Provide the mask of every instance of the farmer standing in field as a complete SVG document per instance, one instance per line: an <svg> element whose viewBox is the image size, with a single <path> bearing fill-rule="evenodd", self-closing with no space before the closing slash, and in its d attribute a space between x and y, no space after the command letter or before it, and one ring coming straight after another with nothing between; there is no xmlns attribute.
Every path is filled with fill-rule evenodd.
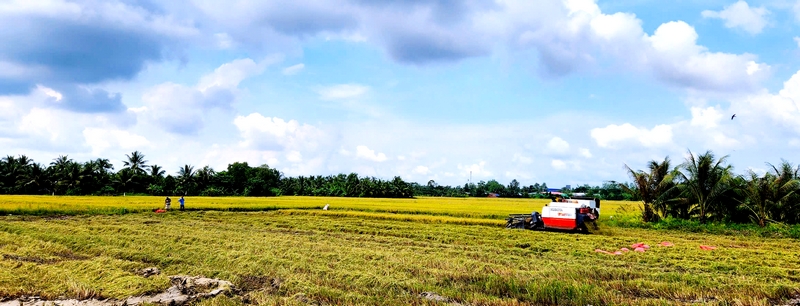
<svg viewBox="0 0 800 306"><path fill-rule="evenodd" d="M184 196L181 196L179 200L180 206L179 210L182 211L184 210L184 205L185 201Z"/></svg>
<svg viewBox="0 0 800 306"><path fill-rule="evenodd" d="M171 205L171 200L169 196L167 196L165 200L165 210L169 210Z"/></svg>

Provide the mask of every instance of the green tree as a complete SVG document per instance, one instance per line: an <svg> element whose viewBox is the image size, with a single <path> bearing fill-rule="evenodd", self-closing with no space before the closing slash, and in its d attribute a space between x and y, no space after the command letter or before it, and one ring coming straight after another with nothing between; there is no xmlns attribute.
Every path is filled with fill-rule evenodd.
<svg viewBox="0 0 800 306"><path fill-rule="evenodd" d="M144 159L145 155L138 151L133 151L130 155L126 154L126 159L128 160L123 161L124 168L129 169L133 172L134 175L145 175L148 167L146 164L148 161Z"/></svg>
<svg viewBox="0 0 800 306"><path fill-rule="evenodd" d="M689 213L698 217L701 222L705 222L707 218L716 212L721 209L722 202L733 189L731 184L733 179L732 170L732 166L725 164L727 160L727 156L716 159L714 154L710 151L696 156L690 151L686 160L681 166L681 171L677 171L677 176L682 182L681 187L690 204Z"/></svg>
<svg viewBox="0 0 800 306"><path fill-rule="evenodd" d="M195 176L196 175L193 166L187 164L180 168L178 172L177 180L178 184L178 189L180 189L182 194L188 194L194 190Z"/></svg>
<svg viewBox="0 0 800 306"><path fill-rule="evenodd" d="M781 168L770 165L774 173L767 172L762 176L760 176L752 170L748 171L747 180L743 189L746 198L741 203L751 214L751 219L761 227L765 227L767 222L777 222L783 218L780 212L786 210L791 204L791 199L796 193L800 186L800 182L796 178L796 173L790 163L784 161Z"/></svg>
<svg viewBox="0 0 800 306"><path fill-rule="evenodd" d="M668 202L672 200L668 197L675 188L674 178L675 172L670 169L670 161L667 156L661 163L653 160L647 164L649 171L647 172L641 170L635 171L627 165L625 166L630 177L632 178L635 190L624 184L618 184L623 191L633 194L637 194L643 204L642 211L642 217L643 221L648 222L658 221L659 217L658 212L662 216L666 216Z"/></svg>
<svg viewBox="0 0 800 306"><path fill-rule="evenodd" d="M165 172L161 166L154 164L155 165L150 165L149 168L150 171L148 175L153 182L157 182L164 178Z"/></svg>

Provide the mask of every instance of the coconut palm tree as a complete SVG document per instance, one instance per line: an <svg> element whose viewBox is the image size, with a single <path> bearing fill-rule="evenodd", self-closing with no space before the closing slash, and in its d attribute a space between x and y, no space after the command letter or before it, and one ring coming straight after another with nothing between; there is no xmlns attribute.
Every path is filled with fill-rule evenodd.
<svg viewBox="0 0 800 306"><path fill-rule="evenodd" d="M732 166L725 164L727 160L727 156L716 159L714 154L710 150L704 153L696 156L689 150L689 155L684 163L680 165L681 170L676 173L678 178L682 181L681 187L691 202L691 206L690 213L697 215L701 222L705 222L707 217L714 212L732 189L732 184L733 179L732 170Z"/></svg>
<svg viewBox="0 0 800 306"><path fill-rule="evenodd" d="M94 170L99 173L106 174L113 170L114 166L111 164L109 159L99 158L94 161L95 170L94 168Z"/></svg>
<svg viewBox="0 0 800 306"><path fill-rule="evenodd" d="M70 166L75 163L75 162L66 155L61 155L54 159L50 164L50 169L52 169L52 182L55 189L60 189L58 188L64 185L60 182L67 176L67 172ZM58 190L54 190L54 192L58 192Z"/></svg>
<svg viewBox="0 0 800 306"><path fill-rule="evenodd" d="M190 188L194 182L195 178L195 172L193 166L187 164L179 169L177 178L178 182L179 189L182 189L184 194L188 193L191 188Z"/></svg>
<svg viewBox="0 0 800 306"><path fill-rule="evenodd" d="M675 173L670 168L670 161L667 156L661 163L653 160L648 163L649 173L641 170L635 171L627 165L625 166L634 183L635 189L625 184L618 184L626 193L638 195L643 204L642 213L643 220L646 222L657 221L659 217L658 213L665 217L667 213L667 204L671 199L667 198L675 187L674 179Z"/></svg>
<svg viewBox="0 0 800 306"><path fill-rule="evenodd" d="M784 199L776 203L777 204L773 212L773 217L782 222L798 223L800 216L800 186L796 186L791 188L793 192ZM787 161L783 160L781 164L777 166L771 164L767 164L772 168L773 173L780 182L787 182L796 181L800 182L800 165L796 167Z"/></svg>
<svg viewBox="0 0 800 306"><path fill-rule="evenodd" d="M179 169L178 174L178 176L179 180L184 182L191 181L195 177L195 173L194 168L193 166L187 164Z"/></svg>
<svg viewBox="0 0 800 306"><path fill-rule="evenodd" d="M41 165L37 163L33 163L22 177L18 183L23 189L34 193L47 192L51 186L49 179L49 174L46 168Z"/></svg>
<svg viewBox="0 0 800 306"><path fill-rule="evenodd" d="M61 155L52 161L50 165L54 172L54 174L57 178L63 176L63 175L67 168L70 164L74 163L75 162L66 155Z"/></svg>
<svg viewBox="0 0 800 306"><path fill-rule="evenodd" d="M65 187L68 192L80 193L80 189L84 180L89 178L91 175L91 168L85 167L78 163L73 162L67 165L62 174L61 178L57 184L60 186Z"/></svg>
<svg viewBox="0 0 800 306"><path fill-rule="evenodd" d="M785 202L796 192L800 182L792 177L782 177L775 167L776 173L774 174L768 172L761 176L751 170L748 174L749 177L745 186L744 191L747 200L741 202L752 214L752 218L759 226L764 227L767 222L777 222L774 214L780 210Z"/></svg>
<svg viewBox="0 0 800 306"><path fill-rule="evenodd" d="M123 161L123 165L128 169L132 170L134 175L145 175L147 166L146 164L148 161L144 159L145 155L138 151L133 151L130 155L126 154L127 161Z"/></svg>
<svg viewBox="0 0 800 306"><path fill-rule="evenodd" d="M211 183L213 178L216 173L210 166L207 165L202 168L196 171L195 175L198 186L200 191L205 190Z"/></svg>
<svg viewBox="0 0 800 306"><path fill-rule="evenodd" d="M113 182L117 186L115 191L125 193L131 190L133 185L135 187L135 176L133 171L129 168L124 168L117 172L114 176Z"/></svg>
<svg viewBox="0 0 800 306"><path fill-rule="evenodd" d="M150 171L149 175L152 179L156 179L163 178L165 171L162 167L154 164L149 166Z"/></svg>

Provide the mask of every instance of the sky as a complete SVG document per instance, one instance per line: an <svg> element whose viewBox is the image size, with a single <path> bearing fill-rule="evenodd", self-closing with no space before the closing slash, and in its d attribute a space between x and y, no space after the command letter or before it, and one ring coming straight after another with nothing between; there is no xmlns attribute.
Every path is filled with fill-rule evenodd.
<svg viewBox="0 0 800 306"><path fill-rule="evenodd" d="M107 157L119 170L125 155L137 150L172 174L185 164L222 170L235 160L277 168L287 176L350 173L389 179L397 175L408 181L454 185L493 179L505 184L516 178L523 185L545 182L551 187L629 180L624 166L642 170L648 161L669 157L676 166L689 154L709 151L727 157L737 173L762 172L783 159L797 163L800 146L800 1L634 0L604 1L582 0L418 0L164 1L142 0L0 0L0 155L26 155L45 165L61 154L79 161Z"/></svg>

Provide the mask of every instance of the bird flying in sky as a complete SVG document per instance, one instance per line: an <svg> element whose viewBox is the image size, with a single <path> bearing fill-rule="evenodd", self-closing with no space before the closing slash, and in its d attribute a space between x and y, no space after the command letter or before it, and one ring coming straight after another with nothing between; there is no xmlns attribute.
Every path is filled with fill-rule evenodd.
<svg viewBox="0 0 800 306"><path fill-rule="evenodd" d="M734 114L731 116L731 120L733 120L736 116L736 114Z"/></svg>

